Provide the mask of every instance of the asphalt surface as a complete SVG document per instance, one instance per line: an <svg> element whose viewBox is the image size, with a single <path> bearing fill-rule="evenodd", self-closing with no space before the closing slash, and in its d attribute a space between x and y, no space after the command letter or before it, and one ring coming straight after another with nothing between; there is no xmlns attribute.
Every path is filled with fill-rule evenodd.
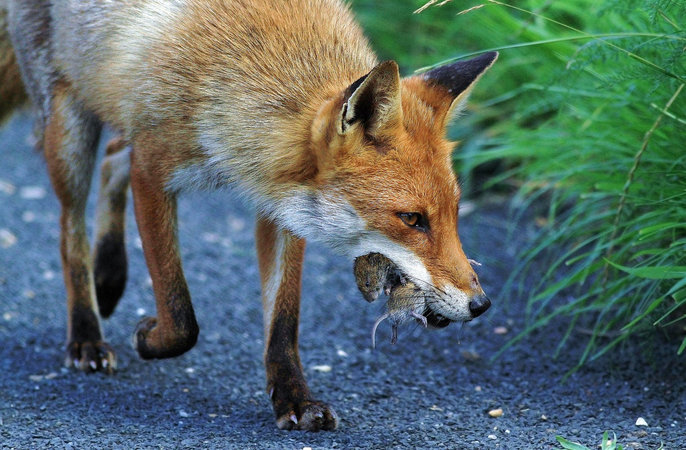
<svg viewBox="0 0 686 450"><path fill-rule="evenodd" d="M149 362L140 360L131 346L131 335L141 315L154 312L152 291L131 212L128 219L129 284L117 311L104 325L107 338L118 352L119 371L113 376L77 373L62 368L65 333L65 297L58 252L58 204L51 190L42 158L31 146L31 122L26 115L16 116L0 133L0 447L5 448L432 448L508 448L519 449L558 448L556 434L597 449L603 430L613 431L625 448L686 448L686 391L684 358L676 358L676 342L643 338L560 381L573 365L587 336L577 333L556 361L550 356L567 325L555 322L492 362L489 358L525 325L523 314L525 295L500 290L534 226L524 221L510 234L507 203L481 200L460 221L460 237L468 256L484 263L477 271L494 304L485 315L468 324L428 332L412 326L400 329L398 345L390 346L390 326L380 326L376 350L371 349L370 330L383 305L366 303L357 291L352 275L352 262L310 242L304 272L300 350L309 385L317 397L332 404L341 418L338 431L314 433L281 431L276 428L270 403L264 390L263 345L259 281L254 246L254 211L225 192L188 194L180 200L180 235L185 269L202 332L195 349L176 359ZM500 408L503 416L492 418L488 412ZM635 425L640 416L648 426Z"/></svg>

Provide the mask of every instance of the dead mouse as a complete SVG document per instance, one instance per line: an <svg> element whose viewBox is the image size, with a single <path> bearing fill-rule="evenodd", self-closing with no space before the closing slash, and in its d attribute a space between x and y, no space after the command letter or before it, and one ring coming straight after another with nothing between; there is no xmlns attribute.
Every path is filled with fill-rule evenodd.
<svg viewBox="0 0 686 450"><path fill-rule="evenodd" d="M392 329L392 335L391 344L397 343L397 329L400 324L408 321L413 318L419 320L425 328L427 325L427 318L421 314L425 307L425 302L424 295L419 287L410 281L403 284L397 284L392 287L386 306L386 312L376 320L372 330L372 348L375 348L375 333L380 323L387 319L391 319Z"/></svg>
<svg viewBox="0 0 686 450"><path fill-rule="evenodd" d="M389 295L393 286L402 282L400 275L394 263L383 255L378 253L372 253L356 258L354 264L354 273L357 285L364 298L369 302L373 302L383 293Z"/></svg>

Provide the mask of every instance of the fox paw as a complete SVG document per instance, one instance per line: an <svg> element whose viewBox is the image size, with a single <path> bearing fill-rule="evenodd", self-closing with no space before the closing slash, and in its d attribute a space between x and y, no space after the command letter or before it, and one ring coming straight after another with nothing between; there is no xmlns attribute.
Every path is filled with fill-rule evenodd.
<svg viewBox="0 0 686 450"><path fill-rule="evenodd" d="M198 331L197 325L193 319L192 325L185 329L166 329L159 324L157 318L153 317L144 317L138 324L134 333L133 340L133 344L142 359L167 358L178 356L191 349L197 341Z"/></svg>
<svg viewBox="0 0 686 450"><path fill-rule="evenodd" d="M277 416L276 422L279 429L286 430L294 430L317 431L324 430L328 431L335 430L338 424L338 416L332 407L324 403L316 401L306 401L298 405L294 405L286 412Z"/></svg>
<svg viewBox="0 0 686 450"><path fill-rule="evenodd" d="M72 341L67 344L67 349L65 361L65 366L86 372L93 372L100 371L111 375L116 370L116 356L112 347L107 343L103 341L97 341L93 342L89 341L80 342Z"/></svg>

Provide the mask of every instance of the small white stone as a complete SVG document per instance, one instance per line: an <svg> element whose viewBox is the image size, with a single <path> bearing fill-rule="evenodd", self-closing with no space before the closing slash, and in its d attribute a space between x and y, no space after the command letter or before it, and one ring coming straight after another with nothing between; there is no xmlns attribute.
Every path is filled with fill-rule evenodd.
<svg viewBox="0 0 686 450"><path fill-rule="evenodd" d="M53 280L55 277L55 272L51 270L45 270L43 273L43 279L49 281L49 280Z"/></svg>
<svg viewBox="0 0 686 450"><path fill-rule="evenodd" d="M9 248L17 243L17 237L13 233L6 229L0 229L0 248Z"/></svg>
<svg viewBox="0 0 686 450"><path fill-rule="evenodd" d="M232 231L237 232L244 230L246 226L246 222L244 219L237 217L230 217L228 220L229 227L230 227Z"/></svg>
<svg viewBox="0 0 686 450"><path fill-rule="evenodd" d="M488 411L488 415L491 417L497 418L502 416L503 415L503 411L502 408L499 408Z"/></svg>
<svg viewBox="0 0 686 450"><path fill-rule="evenodd" d="M207 232L206 232L201 235L203 241L210 243L217 243L221 241L221 236L215 233Z"/></svg>
<svg viewBox="0 0 686 450"><path fill-rule="evenodd" d="M508 333L508 329L506 327L502 326L497 326L499 327L495 327L493 331L495 335L503 335Z"/></svg>
<svg viewBox="0 0 686 450"><path fill-rule="evenodd" d="M462 218L463 217L473 212L476 208L476 206L474 202L466 201L462 201L459 205L459 214Z"/></svg>
<svg viewBox="0 0 686 450"><path fill-rule="evenodd" d="M648 425L645 419L641 417L638 417L635 424L637 426L648 426Z"/></svg>
<svg viewBox="0 0 686 450"><path fill-rule="evenodd" d="M185 371L186 373L191 374L195 373L195 369L193 367L189 367L185 369Z"/></svg>
<svg viewBox="0 0 686 450"><path fill-rule="evenodd" d="M338 350L337 351L337 355L341 357L347 357L348 355L344 350L340 349Z"/></svg>
<svg viewBox="0 0 686 450"><path fill-rule="evenodd" d="M15 191L16 189L14 185L9 182L4 180L0 180L0 192L4 193L8 195L12 195Z"/></svg>
<svg viewBox="0 0 686 450"><path fill-rule="evenodd" d="M36 214L34 212L30 211L24 211L22 214L22 219L25 223L29 223L34 222L36 218Z"/></svg>
<svg viewBox="0 0 686 450"><path fill-rule="evenodd" d="M332 368L331 366L327 365L316 365L312 367L313 370L324 373L331 372Z"/></svg>
<svg viewBox="0 0 686 450"><path fill-rule="evenodd" d="M43 187L39 186L26 186L21 188L19 194L21 198L31 200L44 198L46 195L46 191Z"/></svg>
<svg viewBox="0 0 686 450"><path fill-rule="evenodd" d="M497 439L497 436L493 434L489 434L491 435L488 435L488 439L495 440Z"/></svg>
<svg viewBox="0 0 686 450"><path fill-rule="evenodd" d="M187 412L183 410L179 410L179 416L183 418L186 418L190 416Z"/></svg>

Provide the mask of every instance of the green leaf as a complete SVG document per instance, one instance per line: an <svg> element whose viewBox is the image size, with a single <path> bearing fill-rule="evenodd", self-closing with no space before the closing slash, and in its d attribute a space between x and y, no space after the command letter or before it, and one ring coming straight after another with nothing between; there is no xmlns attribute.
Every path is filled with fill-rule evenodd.
<svg viewBox="0 0 686 450"><path fill-rule="evenodd" d="M644 239L651 235L675 228L686 228L686 224L682 222L666 222L646 227L639 230L640 241Z"/></svg>
<svg viewBox="0 0 686 450"><path fill-rule="evenodd" d="M682 341L682 342L678 350L677 349L677 354L680 355L686 350L686 336Z"/></svg>
<svg viewBox="0 0 686 450"><path fill-rule="evenodd" d="M604 259L607 263L624 272L637 277L656 280L667 279L676 279L686 277L686 266L648 266L632 268L615 263L604 257Z"/></svg>
<svg viewBox="0 0 686 450"><path fill-rule="evenodd" d="M589 448L581 444L570 441L558 435L555 439L559 442L563 449L572 450L590 450Z"/></svg>

